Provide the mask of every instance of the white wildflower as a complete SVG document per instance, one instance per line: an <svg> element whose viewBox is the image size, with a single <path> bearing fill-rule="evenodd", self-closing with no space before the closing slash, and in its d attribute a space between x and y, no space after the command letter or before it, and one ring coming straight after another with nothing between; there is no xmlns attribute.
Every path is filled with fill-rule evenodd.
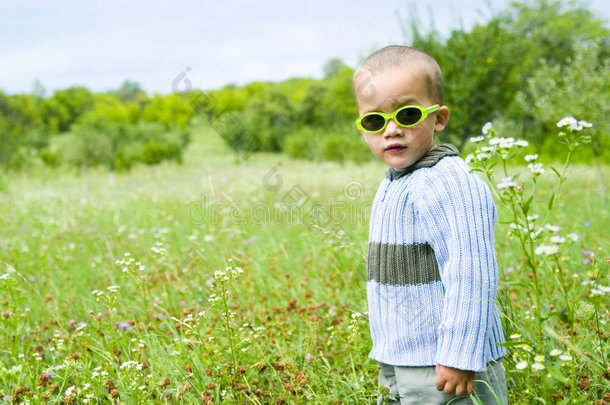
<svg viewBox="0 0 610 405"><path fill-rule="evenodd" d="M535 175L539 175L544 173L546 171L545 170L542 163L530 163L528 166L528 167L532 172Z"/></svg>
<svg viewBox="0 0 610 405"><path fill-rule="evenodd" d="M569 116L570 117L565 117L558 121L556 125L560 128L567 126L571 128L572 129L576 129L578 125L578 121L573 117Z"/></svg>
<svg viewBox="0 0 610 405"><path fill-rule="evenodd" d="M128 369L135 368L140 371L142 366L136 361L127 361L123 363L122 363L120 367L120 369L124 369L126 368Z"/></svg>
<svg viewBox="0 0 610 405"><path fill-rule="evenodd" d="M518 339L522 337L522 335L518 333L514 333L516 334L511 334L510 337L512 339Z"/></svg>
<svg viewBox="0 0 610 405"><path fill-rule="evenodd" d="M483 136L478 136L476 137L471 137L469 142L478 143L484 140L486 138Z"/></svg>
<svg viewBox="0 0 610 405"><path fill-rule="evenodd" d="M499 141L499 147L503 149L509 149L513 147L515 145L514 138L510 137L508 138L500 138Z"/></svg>
<svg viewBox="0 0 610 405"><path fill-rule="evenodd" d="M553 233L559 232L560 228L561 227L549 224L546 224L545 227L547 230Z"/></svg>
<svg viewBox="0 0 610 405"><path fill-rule="evenodd" d="M574 242L578 241L579 237L578 234L574 233L571 233L567 235L568 239L569 239Z"/></svg>
<svg viewBox="0 0 610 405"><path fill-rule="evenodd" d="M578 126L581 128L589 128L593 126L593 124L583 120L581 120L578 122Z"/></svg>
<svg viewBox="0 0 610 405"><path fill-rule="evenodd" d="M531 222L535 222L539 217L539 215L537 214L533 214L535 215L531 215L527 216L527 220Z"/></svg>
<svg viewBox="0 0 610 405"><path fill-rule="evenodd" d="M157 242L156 244L157 245L150 248L152 252L159 256L161 256L165 255L167 251L166 250L163 246L161 242Z"/></svg>
<svg viewBox="0 0 610 405"><path fill-rule="evenodd" d="M563 355L559 355L559 359L561 359L563 361L570 361L572 360L572 356L567 354L561 354Z"/></svg>
<svg viewBox="0 0 610 405"><path fill-rule="evenodd" d="M521 147L525 147L529 146L529 142L524 140L517 140L516 142L515 140L515 145Z"/></svg>
<svg viewBox="0 0 610 405"><path fill-rule="evenodd" d="M527 361L519 361L515 366L517 370L521 370L525 369L528 365Z"/></svg>
<svg viewBox="0 0 610 405"><path fill-rule="evenodd" d="M539 363L544 361L545 359L546 358L542 355L538 355L534 357L534 361Z"/></svg>
<svg viewBox="0 0 610 405"><path fill-rule="evenodd" d="M528 155L527 155L523 158L528 162L530 162L536 160L538 158L538 154L530 154Z"/></svg>
<svg viewBox="0 0 610 405"><path fill-rule="evenodd" d="M540 244L535 250L535 254L542 255L542 254L547 255L551 255L555 254L559 252L559 249L557 245L548 245Z"/></svg>
<svg viewBox="0 0 610 405"><path fill-rule="evenodd" d="M492 158L490 153L480 153L476 156L476 160L479 161L484 161Z"/></svg>
<svg viewBox="0 0 610 405"><path fill-rule="evenodd" d="M558 349L553 349L549 354L549 355L554 357L558 356L562 354L562 351Z"/></svg>
<svg viewBox="0 0 610 405"><path fill-rule="evenodd" d="M511 177L505 177L498 185L497 183L497 188L500 189L517 187L519 185L511 179L513 178Z"/></svg>
<svg viewBox="0 0 610 405"><path fill-rule="evenodd" d="M492 129L492 124L491 122L486 122L482 128L482 131L483 135L488 135L489 133Z"/></svg>
<svg viewBox="0 0 610 405"><path fill-rule="evenodd" d="M544 369L546 367L541 363L533 363L531 367L532 371L536 372Z"/></svg>
<svg viewBox="0 0 610 405"><path fill-rule="evenodd" d="M600 285L598 288L595 288L591 289L591 296L602 295L604 295L610 293L610 287Z"/></svg>

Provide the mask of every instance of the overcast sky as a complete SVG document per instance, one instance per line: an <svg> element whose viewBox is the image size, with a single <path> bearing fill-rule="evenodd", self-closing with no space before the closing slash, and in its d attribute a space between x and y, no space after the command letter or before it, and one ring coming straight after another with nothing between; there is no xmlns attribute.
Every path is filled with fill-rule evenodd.
<svg viewBox="0 0 610 405"><path fill-rule="evenodd" d="M440 32L447 33L453 28L468 27L477 22L483 22L494 12L505 8L508 0L437 0L433 2L409 1L321 0L299 1L191 0L157 1L153 0L59 1L0 0L0 90L10 93L31 92L37 79L48 91L73 85L83 85L97 91L116 89L126 79L138 82L148 92L171 93L173 80L184 70L194 87L204 89L217 88L229 83L243 84L256 80L280 80L292 77L321 77L323 64L336 56L352 67L372 49L392 43L405 43L399 16L405 19L414 12L412 4L419 4L417 12L424 28L430 27L430 11L426 3L434 7L434 24ZM591 0L591 9L607 20L610 15L610 0Z"/></svg>

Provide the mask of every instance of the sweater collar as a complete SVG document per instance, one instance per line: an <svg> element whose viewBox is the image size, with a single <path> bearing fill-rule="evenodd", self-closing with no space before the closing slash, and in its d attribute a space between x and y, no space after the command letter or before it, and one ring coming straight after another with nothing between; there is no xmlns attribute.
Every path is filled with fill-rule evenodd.
<svg viewBox="0 0 610 405"><path fill-rule="evenodd" d="M442 159L447 156L457 156L459 152L457 148L453 145L448 143L435 147L423 156L416 162L402 171L398 171L390 167L386 172L386 176L391 180L397 179L418 169L425 167L432 167Z"/></svg>

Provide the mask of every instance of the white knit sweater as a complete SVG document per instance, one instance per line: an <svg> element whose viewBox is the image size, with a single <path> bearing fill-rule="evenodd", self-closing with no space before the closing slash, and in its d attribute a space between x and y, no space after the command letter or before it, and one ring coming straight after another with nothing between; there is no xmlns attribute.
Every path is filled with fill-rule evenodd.
<svg viewBox="0 0 610 405"><path fill-rule="evenodd" d="M465 370L484 371L489 360L501 358L507 350L496 344L505 341L495 298L498 279L494 239L496 211L488 186L469 170L452 145L442 145L423 158L405 174L390 170L378 189L372 206L367 271L367 288L370 323L373 345L370 358L387 364L401 366L432 366L438 364Z"/></svg>

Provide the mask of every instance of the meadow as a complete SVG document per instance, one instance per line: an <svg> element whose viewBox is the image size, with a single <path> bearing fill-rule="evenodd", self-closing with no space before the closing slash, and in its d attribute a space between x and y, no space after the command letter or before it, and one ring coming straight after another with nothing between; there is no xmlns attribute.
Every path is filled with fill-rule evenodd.
<svg viewBox="0 0 610 405"><path fill-rule="evenodd" d="M363 164L302 161L271 153L255 153L239 161L213 130L203 125L194 131L182 165L166 163L111 176L103 169L34 168L6 175L0 182L0 358L0 401L7 403L285 403L356 404L376 403L378 365L367 358L370 343L366 313L366 261L369 207L385 167L374 160ZM505 360L510 404L555 403L610 403L609 336L610 204L601 202L595 169L585 165L571 167L555 208L545 219L557 235L573 235L556 264L539 262L536 291L511 227L510 211L501 205L496 240L500 270L499 302L509 353ZM549 196L554 173L550 170L539 178L536 203ZM610 187L610 166L602 167L606 188Z"/></svg>

